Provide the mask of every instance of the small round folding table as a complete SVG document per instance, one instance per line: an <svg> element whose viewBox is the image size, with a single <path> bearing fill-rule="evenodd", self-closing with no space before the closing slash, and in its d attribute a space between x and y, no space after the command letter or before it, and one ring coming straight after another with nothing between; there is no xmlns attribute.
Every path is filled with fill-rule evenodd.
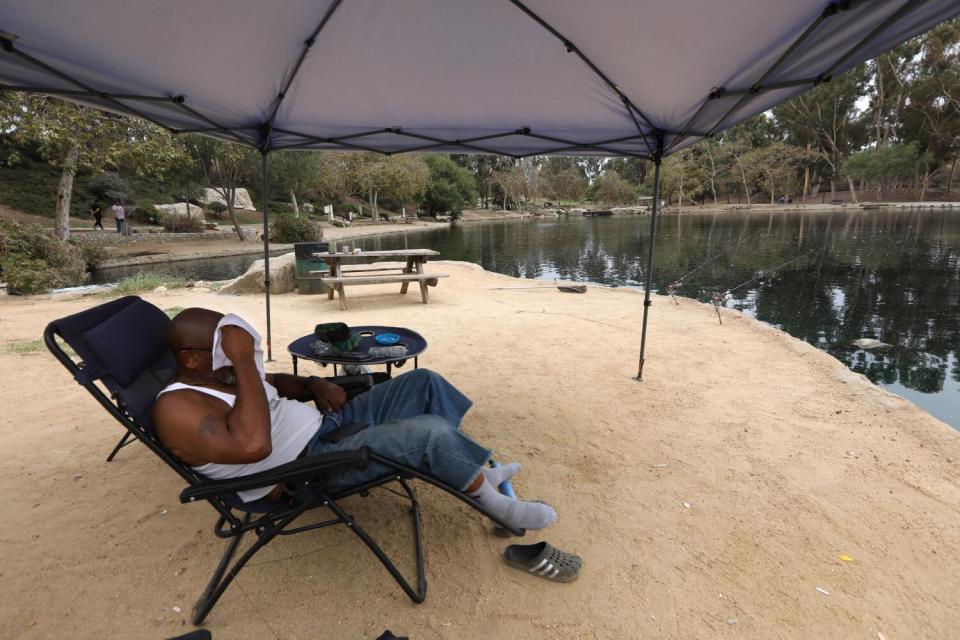
<svg viewBox="0 0 960 640"><path fill-rule="evenodd" d="M360 341L354 349L349 352L336 352L332 350L317 354L311 346L318 340L312 333L299 338L288 345L288 351L292 358L294 375L298 374L298 360L302 359L317 362L324 366L332 364L336 376L338 365L386 365L386 373L391 376L393 367L401 368L411 357L414 362L414 369L418 368L418 358L428 347L427 341L419 333L403 327L377 326L351 326L351 333L360 337ZM369 354L370 348L386 346L377 344L375 337L382 334L396 334L400 339L396 344L387 346L401 346L406 348L406 353L400 357L375 355Z"/></svg>

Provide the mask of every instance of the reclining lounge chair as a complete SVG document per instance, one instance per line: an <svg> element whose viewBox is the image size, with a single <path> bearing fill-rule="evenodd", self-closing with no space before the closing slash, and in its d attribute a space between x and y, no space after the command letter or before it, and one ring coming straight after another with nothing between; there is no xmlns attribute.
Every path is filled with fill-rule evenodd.
<svg viewBox="0 0 960 640"><path fill-rule="evenodd" d="M165 333L170 320L160 309L135 296L127 296L50 323L43 334L46 346L74 377L128 432L110 457L131 437L141 442L171 467L189 485L180 494L181 503L205 501L218 513L214 534L229 541L223 556L193 610L193 623L200 625L238 573L255 554L275 537L343 524L366 544L412 601L419 604L427 597L419 502L409 480L418 479L441 488L491 519L499 528L517 536L524 533L507 525L466 495L423 471L398 464L365 448L303 458L264 472L240 478L211 482L177 459L155 436L149 413L158 392L171 380L176 368L173 354L166 348ZM404 492L390 491L410 500L417 575L415 589L378 545L339 504L341 499L358 494L366 497L370 489L396 482ZM390 469L389 473L376 480L333 493L326 489L327 479L346 469L364 467L374 461ZM243 503L235 492L284 483L290 495L286 502L273 502L265 500ZM317 508L328 509L330 518L294 527L300 515ZM255 536L251 545L230 565L244 536L250 531ZM60 341L72 348L77 358L67 353Z"/></svg>

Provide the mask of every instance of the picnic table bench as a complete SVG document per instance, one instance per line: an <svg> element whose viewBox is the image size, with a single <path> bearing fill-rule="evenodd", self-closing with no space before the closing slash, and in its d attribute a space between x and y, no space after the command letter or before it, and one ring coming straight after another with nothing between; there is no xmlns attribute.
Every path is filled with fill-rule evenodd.
<svg viewBox="0 0 960 640"><path fill-rule="evenodd" d="M328 286L328 299L332 299L337 292L341 310L347 310L347 305L344 287L350 285L401 283L400 294L406 294L410 283L415 281L419 285L423 304L429 303L428 286L436 286L439 278L446 278L447 274L425 273L423 266L430 257L438 256L439 252L427 249L411 249L405 250L342 252L319 252L313 254L316 259L324 261L330 268L329 274L321 276L321 281ZM406 262L403 267L376 267L343 269L348 265L366 265L386 260Z"/></svg>

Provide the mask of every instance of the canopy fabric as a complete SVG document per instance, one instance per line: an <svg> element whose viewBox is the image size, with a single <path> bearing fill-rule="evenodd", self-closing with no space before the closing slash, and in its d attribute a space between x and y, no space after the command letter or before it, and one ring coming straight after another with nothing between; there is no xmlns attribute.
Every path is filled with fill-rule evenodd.
<svg viewBox="0 0 960 640"><path fill-rule="evenodd" d="M503 154L516 157L545 154L662 157L742 121L839 74L960 13L959 0L726 0L593 0L173 0L0 0L0 84L2 88L50 94L100 109L139 116L174 131L202 133L270 150L296 148L397 152L420 151Z"/></svg>

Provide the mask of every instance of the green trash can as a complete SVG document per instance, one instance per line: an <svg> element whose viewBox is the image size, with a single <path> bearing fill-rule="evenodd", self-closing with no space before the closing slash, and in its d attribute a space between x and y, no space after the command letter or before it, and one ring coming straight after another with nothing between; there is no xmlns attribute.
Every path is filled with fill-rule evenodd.
<svg viewBox="0 0 960 640"><path fill-rule="evenodd" d="M294 243L297 289L299 294L327 294L327 287L320 278L329 273L329 266L326 262L316 259L313 254L319 252L325 252L329 250L329 242L311 242L307 243Z"/></svg>

